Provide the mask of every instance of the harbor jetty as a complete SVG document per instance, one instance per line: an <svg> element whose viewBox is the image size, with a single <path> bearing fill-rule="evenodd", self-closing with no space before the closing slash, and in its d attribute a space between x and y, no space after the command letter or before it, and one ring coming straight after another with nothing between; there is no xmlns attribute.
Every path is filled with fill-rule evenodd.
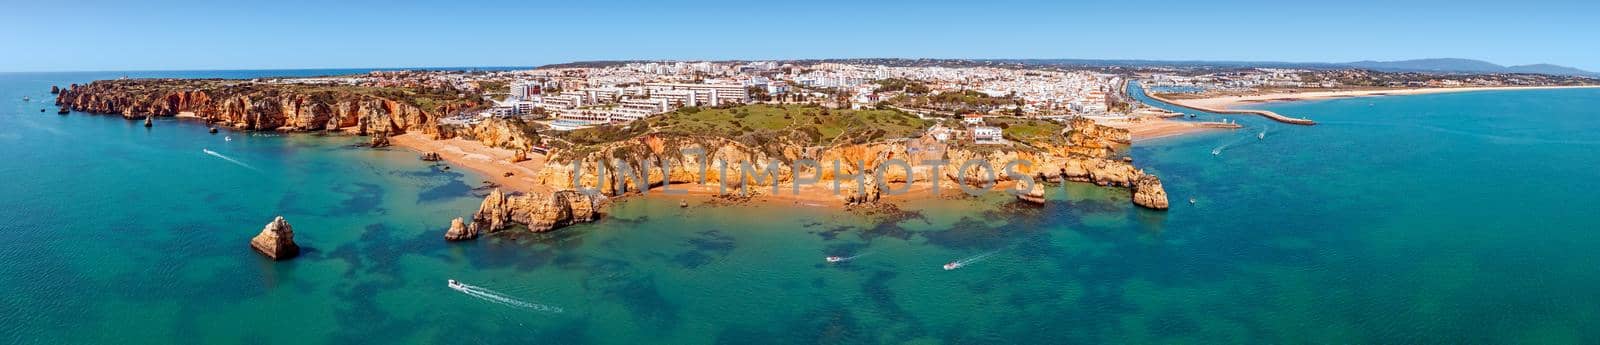
<svg viewBox="0 0 1600 345"><path fill-rule="evenodd" d="M1222 114L1231 114L1258 115L1276 121L1284 123L1300 125L1316 125L1315 121L1309 119L1288 117L1271 111L1250 109L1231 109L1197 106L1185 104L1179 101L1171 100L1160 96L1154 93L1147 93L1145 94L1151 98L1168 104L1189 109Z"/></svg>

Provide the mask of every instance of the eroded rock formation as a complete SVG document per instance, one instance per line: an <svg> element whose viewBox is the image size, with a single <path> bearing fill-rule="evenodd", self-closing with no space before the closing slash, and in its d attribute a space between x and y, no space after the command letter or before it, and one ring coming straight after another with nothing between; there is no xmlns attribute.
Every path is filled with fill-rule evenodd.
<svg viewBox="0 0 1600 345"><path fill-rule="evenodd" d="M443 237L448 241L459 241L477 238L479 234L479 225L475 222L469 225L464 222L463 218L458 217L452 220L451 226L447 231Z"/></svg>
<svg viewBox="0 0 1600 345"><path fill-rule="evenodd" d="M1015 194L1016 198L1022 201L1034 204L1044 204L1046 201L1044 188L1042 184L1034 184L1034 186L1027 192Z"/></svg>
<svg viewBox="0 0 1600 345"><path fill-rule="evenodd" d="M1141 175L1131 186L1133 202L1137 205L1158 210L1165 210L1169 208L1169 203L1167 194L1161 184L1160 179L1152 175Z"/></svg>
<svg viewBox="0 0 1600 345"><path fill-rule="evenodd" d="M278 216L271 222L256 236L250 242L253 249L273 260L286 260L297 256L301 250L294 240L294 233L292 228L283 217Z"/></svg>
<svg viewBox="0 0 1600 345"><path fill-rule="evenodd" d="M839 180L839 199L845 205L878 202L882 188L897 189L909 182L924 186L939 180L941 194L961 192L959 185L979 187L1024 177L1039 182L1073 181L1133 189L1135 181L1150 175L1116 154L1132 141L1126 130L1099 125L1085 118L1070 122L1072 129L1064 133L1065 144L1037 143L1033 145L1007 147L951 145L938 156L917 155L905 142L847 144L825 147L808 147L779 139L757 147L727 138L643 135L636 138L587 147L583 151L557 150L547 156L548 163L535 177L539 183L559 190L598 189L602 194L614 196L638 192L643 187L658 187L665 183L678 184L704 183L725 186L731 193L770 194L774 185L780 186L779 193L789 193L797 174L801 180L817 179L816 185L831 188ZM1156 196L1164 196L1158 179L1143 187L1147 201L1138 205L1159 209ZM601 184L597 167L604 165L607 179ZM799 165L796 161L811 159L819 165ZM1008 171L1006 165L1012 162L1027 162ZM701 151L697 153L684 153L685 149ZM858 175L866 188L857 184ZM639 172L649 170L648 176Z"/></svg>
<svg viewBox="0 0 1600 345"><path fill-rule="evenodd" d="M561 191L550 193L509 194L495 188L485 199L477 212L473 215L471 224L465 224L459 233L476 235L480 232L489 233L503 230L518 225L522 225L532 232L544 232L569 225L593 221L599 218L603 199L574 191ZM455 233L456 224L452 224L452 230L446 234L448 240L451 233Z"/></svg>
<svg viewBox="0 0 1600 345"><path fill-rule="evenodd" d="M63 108L101 114L116 114L131 119L149 116L190 116L244 130L306 131L328 129L354 128L362 135L368 130L403 134L409 130L429 131L435 127L437 117L478 106L478 101L469 97L440 100L408 96L403 92L374 91L370 88L321 87L284 83L267 83L236 80L194 79L130 79L126 80L103 80L84 85L74 84L60 91L55 102Z"/></svg>

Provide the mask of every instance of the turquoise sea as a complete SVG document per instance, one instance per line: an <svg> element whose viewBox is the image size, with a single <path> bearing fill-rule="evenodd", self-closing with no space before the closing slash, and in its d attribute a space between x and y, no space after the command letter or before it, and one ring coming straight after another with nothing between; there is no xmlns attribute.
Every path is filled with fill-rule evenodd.
<svg viewBox="0 0 1600 345"><path fill-rule="evenodd" d="M231 77L325 72L252 71L246 72L50 73L0 74L0 340L8 344L151 344L544 343L564 344L1149 343L1591 343L1600 341L1600 234L1600 194L1588 190L1600 177L1600 90L1509 91L1350 99L1266 105L1267 109L1321 121L1311 128L1234 115L1247 129L1138 143L1130 152L1137 164L1162 177L1174 204L1167 213L1138 209L1123 190L1072 184L1051 190L1047 207L1020 206L997 194L981 199L916 201L903 213L857 214L799 204L679 207L672 198L632 199L613 206L607 219L538 236L495 236L461 244L440 239L449 219L476 210L481 176L428 164L407 151L356 149L357 138L227 132L211 135L198 123L161 118L152 129L114 116L55 115L47 87L120 76ZM287 217L306 253L291 261L271 263L246 245L275 214ZM488 291L470 294L447 288L445 279L457 279ZM942 263L977 257L963 269L944 271ZM825 264L826 255L860 256L847 263Z"/></svg>

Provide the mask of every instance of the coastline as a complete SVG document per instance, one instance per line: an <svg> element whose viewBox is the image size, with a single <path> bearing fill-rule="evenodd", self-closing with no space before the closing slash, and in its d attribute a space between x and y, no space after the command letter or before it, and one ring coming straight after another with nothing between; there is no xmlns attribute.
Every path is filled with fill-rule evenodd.
<svg viewBox="0 0 1600 345"><path fill-rule="evenodd" d="M1285 92L1250 95L1242 95L1185 99L1169 99L1150 94L1151 97L1171 104L1193 108L1212 108L1227 111L1241 111L1232 107L1243 105L1285 102L1307 101L1344 98L1409 95L1485 91L1506 91L1585 88L1600 88L1600 86L1515 86L1511 87L1471 87L1388 89L1332 91L1302 92Z"/></svg>
<svg viewBox="0 0 1600 345"><path fill-rule="evenodd" d="M508 192L537 193L553 193L556 189L538 182L534 177L544 166L546 157L542 154L530 153L527 161L512 163L509 159L515 154L512 150L487 146L475 141L459 138L435 140L417 132L389 137L392 145L421 154L431 152L438 153L444 162L482 174L485 180ZM802 185L798 194L788 185L783 185L777 193L772 193L769 186L751 187L749 196L740 195L738 186L728 186L725 195L715 184L677 183L671 185L671 194L658 185L644 194L632 192L611 198L619 199L637 197L661 198L713 203L723 200L746 202L788 203L800 206L846 209L850 206L846 201L847 192L832 190L832 182L820 182L812 185ZM880 201L891 204L922 198L936 198L945 199L970 197L954 185L942 184L940 194L933 194L931 185L925 181L914 184L905 194L885 194ZM1155 129L1162 136L1150 137L1145 139L1179 135L1219 128L1196 126L1169 127ZM985 193L1005 193L1007 189L1016 188L1015 181L998 181ZM1063 182L1036 181L1036 183L1052 185ZM1162 120L1183 125L1182 121ZM509 171L513 176L504 176Z"/></svg>
<svg viewBox="0 0 1600 345"><path fill-rule="evenodd" d="M537 182L534 177L538 171L543 169L545 156L541 154L529 154L528 160L515 163L510 162L515 152L509 149L490 147L478 142L460 138L437 140L427 138L425 134L417 133L408 133L389 137L392 146L405 148L420 154L429 152L438 153L443 160L453 164L482 174L486 180L503 189L522 192L533 192L550 193L552 189Z"/></svg>
<svg viewBox="0 0 1600 345"><path fill-rule="evenodd" d="M1185 108L1213 113L1228 114L1259 115L1278 122L1300 125L1316 125L1315 121L1309 119L1288 117L1274 112L1265 110L1243 109L1233 109L1226 107L1210 106L1188 102L1190 100L1174 100L1162 97L1153 93L1147 93L1146 95L1151 98L1171 105Z"/></svg>
<svg viewBox="0 0 1600 345"><path fill-rule="evenodd" d="M1158 139L1211 131L1234 129L1240 128L1240 125L1218 122L1184 121L1160 118L1146 119L1115 121L1099 121L1103 125L1128 130L1133 142L1141 142Z"/></svg>

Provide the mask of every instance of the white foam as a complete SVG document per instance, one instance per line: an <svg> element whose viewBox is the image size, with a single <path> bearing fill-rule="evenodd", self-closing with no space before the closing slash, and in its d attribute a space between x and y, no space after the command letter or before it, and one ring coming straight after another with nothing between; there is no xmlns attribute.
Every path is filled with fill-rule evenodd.
<svg viewBox="0 0 1600 345"><path fill-rule="evenodd" d="M202 148L202 151L207 154L212 156L217 157L232 163L248 169L253 170L259 171L259 170L247 164L234 159L211 150Z"/></svg>
<svg viewBox="0 0 1600 345"><path fill-rule="evenodd" d="M451 288L469 296L494 303L514 308L529 309L543 312L560 313L564 312L563 308L534 303L526 302L489 289L457 282L456 286L451 286Z"/></svg>

